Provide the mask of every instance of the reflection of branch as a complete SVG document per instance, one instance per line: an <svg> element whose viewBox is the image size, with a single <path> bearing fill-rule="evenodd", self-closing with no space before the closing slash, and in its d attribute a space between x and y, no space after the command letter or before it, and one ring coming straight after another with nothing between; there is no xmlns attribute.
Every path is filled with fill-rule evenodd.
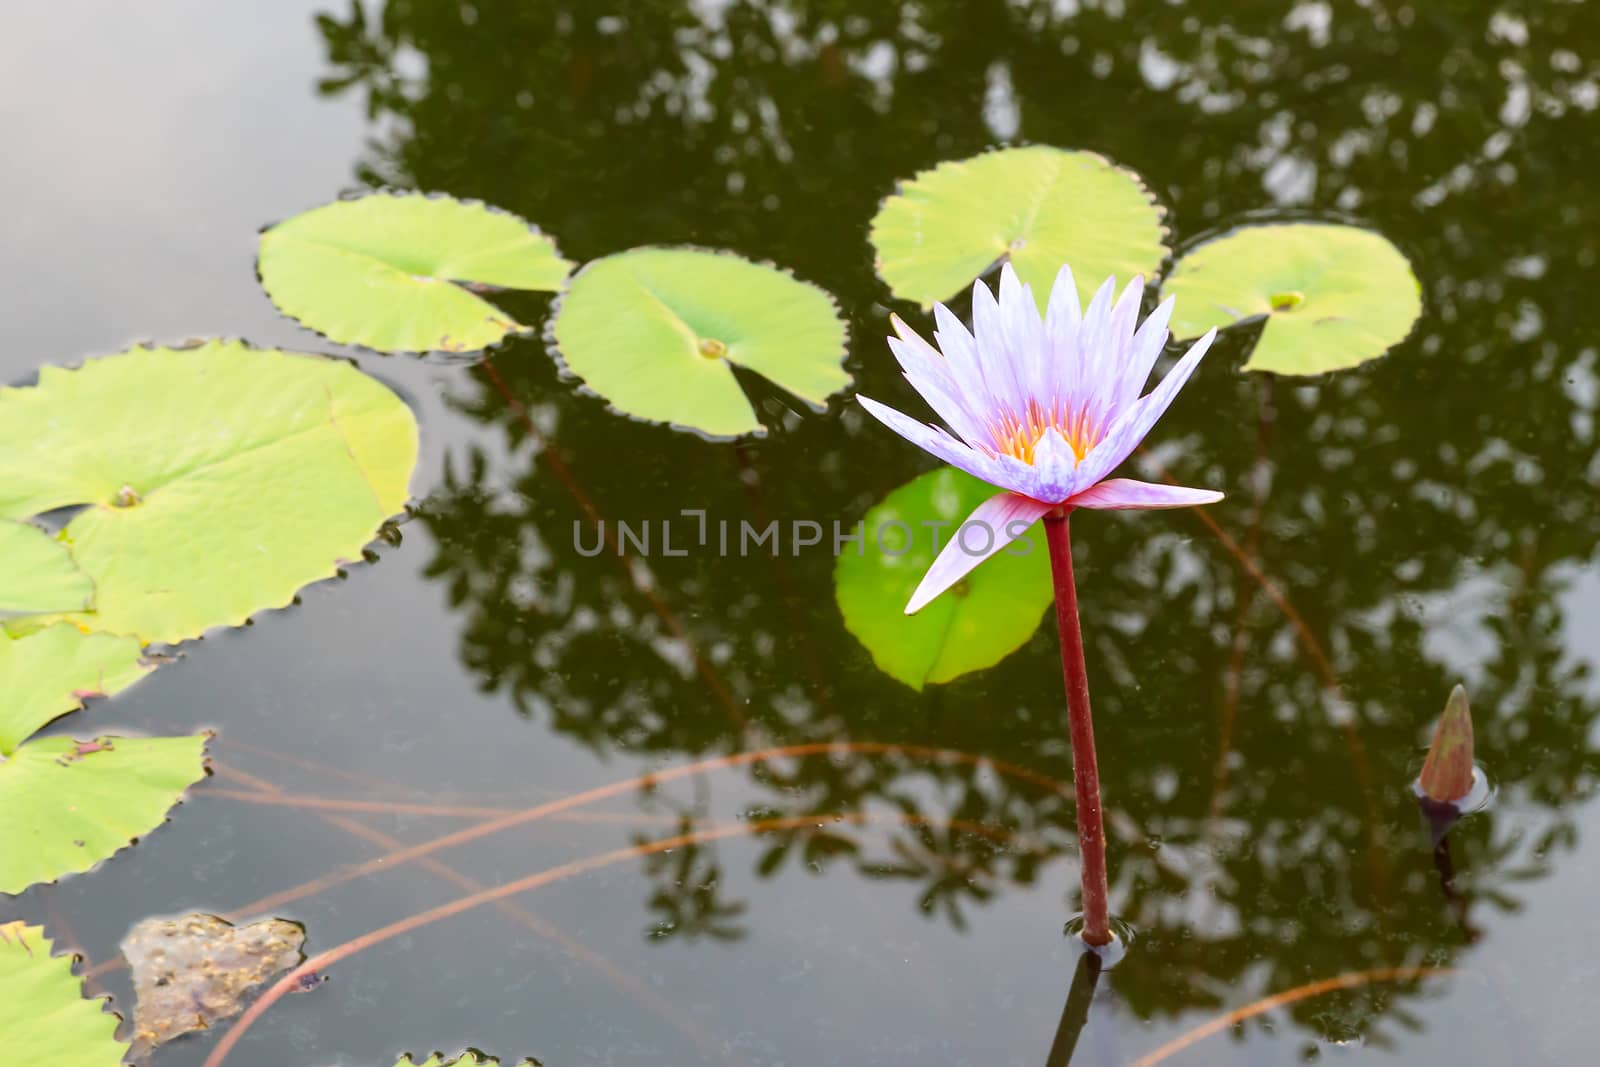
<svg viewBox="0 0 1600 1067"><path fill-rule="evenodd" d="M497 901L497 908L538 936L557 946L573 958L593 969L681 1033L706 1054L734 1064L746 1062L734 1055L727 1043L717 1038L693 1019L678 1011L657 992L634 976L555 925L546 923L512 900ZM390 850L402 846L398 840L352 819L318 813L317 817L331 826ZM468 893L482 891L482 885L449 865L429 859L424 861L424 869ZM266 794L280 791L273 783L235 770L219 768Z"/></svg>
<svg viewBox="0 0 1600 1067"><path fill-rule="evenodd" d="M1249 637L1247 619L1255 600L1256 585L1236 585L1238 603L1233 626L1233 640L1225 683L1210 817L1213 833L1223 812L1224 799L1228 781L1228 767L1245 655ZM1273 374L1263 374L1258 397L1255 462L1253 468L1253 503L1243 551L1252 558L1259 553L1259 539L1271 478L1271 469L1267 452L1275 417L1273 401Z"/></svg>
<svg viewBox="0 0 1600 1067"><path fill-rule="evenodd" d="M1262 571L1258 563L1202 508L1188 508L1254 580L1291 623L1302 646L1321 675L1326 692L1342 702L1342 689L1327 653L1283 591ZM1387 869L1378 832L1379 818L1375 787L1369 763L1354 715L1339 724L1363 795L1368 842L1368 856L1374 880L1379 888L1386 891ZM1160 478L1170 484L1177 484L1169 472L1159 463L1152 464Z"/></svg>
<svg viewBox="0 0 1600 1067"><path fill-rule="evenodd" d="M597 509L551 444L540 434L526 408L515 396L499 373L490 357L486 353L479 366L509 408L517 417L535 448L535 452L572 496L580 508L597 527L606 541L611 556L616 559L635 589L649 601L656 615L681 643L691 656L697 671L738 728L743 729L749 725L748 720L738 708L730 693L709 662L703 657L681 622L651 585L641 580L614 531L606 525Z"/></svg>
<svg viewBox="0 0 1600 1067"><path fill-rule="evenodd" d="M237 909L238 913L251 914L270 910L380 870L390 870L406 862L498 832L551 817L606 799L714 769L724 769L788 757L824 756L850 752L881 755L896 754L929 760L991 767L1000 774L1031 783L1061 795L1072 796L1072 788L1029 769L955 750L881 742L812 742L713 757L630 778L569 795L467 827L417 845L400 848L268 896Z"/></svg>
<svg viewBox="0 0 1600 1067"><path fill-rule="evenodd" d="M373 777L328 764L314 761L302 756L281 751L237 738L230 735L227 739L227 747L231 750L243 751L284 763L324 779L331 777L338 777L360 786L370 794L381 795L404 792L405 788L394 781Z"/></svg>
<svg viewBox="0 0 1600 1067"><path fill-rule="evenodd" d="M286 807L338 812L393 815L416 815L446 818L489 819L517 813L519 808L380 801L365 801L300 793L279 793L211 787L205 795L265 806ZM661 821L675 824L675 817L647 815L633 812L566 812L550 817L559 821L589 823L623 823L631 826L641 822ZM234 773L231 768L213 762L213 769L224 778Z"/></svg>
<svg viewBox="0 0 1600 1067"><path fill-rule="evenodd" d="M1358 988L1374 983L1414 981L1427 977L1456 974L1455 968L1436 966L1404 966L1372 969L1347 973L1313 982L1266 997L1217 1017L1183 1034L1136 1061L1131 1067L1152 1067L1205 1038L1268 1011L1336 991Z"/></svg>
<svg viewBox="0 0 1600 1067"><path fill-rule="evenodd" d="M266 990L225 1034L204 1061L202 1067L219 1067L250 1027L283 996L298 986L305 976L318 973L378 944L485 904L501 902L509 897L635 858L717 840L815 824L819 815L811 814L720 825L564 863L492 889L486 889L405 918L345 942L302 962ZM855 812L844 817L864 823L884 821L910 825L938 824L990 837L1009 838L1009 831L963 820L937 820L900 813L877 813Z"/></svg>
<svg viewBox="0 0 1600 1067"><path fill-rule="evenodd" d="M1080 955L1056 1034L1047 1058L1045 1067L1069 1067L1080 1033L1087 1022L1091 1004L1102 968L1102 958L1094 951L1084 951Z"/></svg>

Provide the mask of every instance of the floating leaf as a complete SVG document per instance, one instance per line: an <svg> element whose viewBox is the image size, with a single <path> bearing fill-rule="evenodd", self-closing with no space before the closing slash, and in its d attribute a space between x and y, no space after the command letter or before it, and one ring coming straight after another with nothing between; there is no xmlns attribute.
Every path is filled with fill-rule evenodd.
<svg viewBox="0 0 1600 1067"><path fill-rule="evenodd" d="M23 523L0 521L0 616L79 611L93 607L94 582L76 567L66 547L39 528Z"/></svg>
<svg viewBox="0 0 1600 1067"><path fill-rule="evenodd" d="M103 1001L83 998L81 980L73 973L74 955L53 955L54 947L41 928L16 921L0 924L0 1030L7 1064L83 1067L121 1067L128 1046L116 1039L117 1017L105 1011Z"/></svg>
<svg viewBox="0 0 1600 1067"><path fill-rule="evenodd" d="M141 660L141 648L137 638L84 633L71 624L60 623L16 639L0 635L0 758L9 757L25 739L49 722L82 706L83 697L115 694L154 669ZM0 779L6 773L0 764Z"/></svg>
<svg viewBox="0 0 1600 1067"><path fill-rule="evenodd" d="M205 734L189 737L155 738L98 737L86 742L59 735L28 741L0 764L0 808L6 818L6 845L0 852L0 893L19 893L32 885L88 870L161 825L184 791L205 776L204 759Z"/></svg>
<svg viewBox="0 0 1600 1067"><path fill-rule="evenodd" d="M994 495L994 488L951 467L921 475L893 492L866 514L862 550L846 545L835 566L835 594L847 628L868 650L881 670L920 691L926 684L947 682L963 674L992 666L1028 641L1054 597L1041 523L976 569L961 582L913 616L904 615L904 607L936 555L935 537L941 546L957 535L958 527L980 503ZM973 526L967 542L975 551L983 548L985 532ZM937 532L927 524L944 523Z"/></svg>
<svg viewBox="0 0 1600 1067"><path fill-rule="evenodd" d="M196 913L172 918L150 918L137 923L120 944L131 971L136 997L132 1058L143 1059L152 1049L186 1033L209 1028L217 1022L239 1014L256 989L303 962L304 927L292 922L273 918L237 927L217 916Z"/></svg>
<svg viewBox="0 0 1600 1067"><path fill-rule="evenodd" d="M1466 692L1459 683L1451 692L1445 709L1438 722L1417 786L1428 799L1441 803L1456 803L1469 795L1474 783L1474 742L1472 722Z"/></svg>
<svg viewBox="0 0 1600 1067"><path fill-rule="evenodd" d="M385 519L404 508L418 447L416 419L393 391L344 362L214 341L189 349L139 349L86 363L79 369L44 368L35 387L0 389L0 519L24 519L57 508L86 505L65 527L64 536L78 565L96 584L96 612L72 616L85 627L167 643L195 637L211 627L240 624L259 610L287 605L301 586L335 574L340 563L357 559Z"/></svg>
<svg viewBox="0 0 1600 1067"><path fill-rule="evenodd" d="M271 227L261 236L258 269L264 290L282 312L335 341L387 352L477 351L525 328L462 285L542 291L558 290L573 265L561 258L553 241L523 219L480 203L418 194L379 193L323 205Z"/></svg>
<svg viewBox="0 0 1600 1067"><path fill-rule="evenodd" d="M926 305L951 298L1004 258L1009 258L1022 281L1031 285L1042 308L1061 265L1071 265L1082 302L1108 277L1155 276L1167 254L1163 212L1137 175L1092 152L1031 146L991 151L965 160L946 162L907 181L883 203L870 228L879 274L896 297Z"/></svg>
<svg viewBox="0 0 1600 1067"><path fill-rule="evenodd" d="M749 262L730 253L690 249L641 248L593 261L575 276L554 317L552 334L558 357L595 392L624 414L727 438L763 430L729 365L750 369L817 408L851 381L842 365L847 331L829 294L778 269Z"/></svg>
<svg viewBox="0 0 1600 1067"><path fill-rule="evenodd" d="M1264 316L1268 319L1245 369L1309 376L1355 366L1382 355L1405 338L1421 313L1420 285L1404 255L1380 234L1354 227L1320 222L1248 225L1194 247L1177 262L1163 287L1163 296L1177 297L1171 329L1178 338L1196 337L1210 329Z"/></svg>
<svg viewBox="0 0 1600 1067"><path fill-rule="evenodd" d="M87 870L158 826L184 790L204 776L204 736L157 739L100 738L83 743L63 736L26 740L38 728L79 706L84 696L115 694L154 668L140 660L141 649L137 638L85 633L65 622L14 639L0 634L0 780L0 811L5 817L5 847L0 849L0 893L19 893L30 885Z"/></svg>

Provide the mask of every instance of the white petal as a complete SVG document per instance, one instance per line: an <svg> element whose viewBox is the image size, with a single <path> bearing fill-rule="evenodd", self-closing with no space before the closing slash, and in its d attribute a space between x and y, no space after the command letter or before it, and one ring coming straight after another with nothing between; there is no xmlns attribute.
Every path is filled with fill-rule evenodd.
<svg viewBox="0 0 1600 1067"><path fill-rule="evenodd" d="M1179 508L1215 503L1223 499L1224 495L1215 491L1179 486L1145 482L1129 479L1107 479L1074 496L1067 502L1070 506L1097 509L1156 509Z"/></svg>
<svg viewBox="0 0 1600 1067"><path fill-rule="evenodd" d="M1047 389L1053 384L1058 388L1055 395L1044 399L1063 399L1075 396L1081 381L1078 340L1082 319L1082 309L1074 277L1069 266L1064 264L1060 269L1051 290L1044 325L1047 343L1046 374L1053 374L1042 388Z"/></svg>
<svg viewBox="0 0 1600 1067"><path fill-rule="evenodd" d="M904 438L943 461L986 481L992 481L999 465L987 456L960 442L941 429L925 424L869 398L858 394L856 398L869 413Z"/></svg>
<svg viewBox="0 0 1600 1067"><path fill-rule="evenodd" d="M1059 433L1052 431L1045 433L1036 444L1034 450L1034 462L1019 482L1011 487L1036 499L1052 503L1059 503L1070 497L1077 487L1089 484L1078 477L1078 459L1071 447Z"/></svg>
<svg viewBox="0 0 1600 1067"><path fill-rule="evenodd" d="M1070 394L1074 407L1081 407L1087 402L1092 403L1105 387L1105 354L1109 336L1111 305L1115 290L1115 277L1106 279L1096 292L1084 314L1078 337L1078 379L1076 391Z"/></svg>
<svg viewBox="0 0 1600 1067"><path fill-rule="evenodd" d="M1011 264L1007 262L1002 269L999 304L1006 334L1012 353L1013 369L1024 404L1031 399L1046 400L1049 387L1044 374L1048 356L1048 346L1042 318L1030 287L1020 281Z"/></svg>
<svg viewBox="0 0 1600 1067"><path fill-rule="evenodd" d="M1004 410L1018 413L1026 407L1026 397L1017 378L1014 354L1002 310L993 294L980 279L975 282L972 291L973 332L979 364L991 394Z"/></svg>
<svg viewBox="0 0 1600 1067"><path fill-rule="evenodd" d="M984 435L982 420L970 411L948 363L940 354L897 316L893 316L891 322L899 336L886 339L908 381L957 435L969 442Z"/></svg>
<svg viewBox="0 0 1600 1067"><path fill-rule="evenodd" d="M1197 341L1152 392L1121 413L1104 437L1085 458L1078 471L1081 484L1089 485L1101 480L1125 460L1150 431L1191 375L1215 338L1217 331L1213 328Z"/></svg>
<svg viewBox="0 0 1600 1067"><path fill-rule="evenodd" d="M973 411L985 411L993 406L993 392L987 383L978 355L974 339L957 317L942 304L934 304L935 340L939 350L947 360L963 401Z"/></svg>
<svg viewBox="0 0 1600 1067"><path fill-rule="evenodd" d="M1055 506L1012 493L1002 493L980 504L955 532L927 572L905 608L906 614L913 614L968 574L981 563L1027 532L1027 528Z"/></svg>
<svg viewBox="0 0 1600 1067"><path fill-rule="evenodd" d="M1139 397L1155 363L1164 349L1168 335L1168 326L1176 300L1170 296L1147 317L1133 338L1128 355L1129 361L1116 398L1115 408L1119 413Z"/></svg>

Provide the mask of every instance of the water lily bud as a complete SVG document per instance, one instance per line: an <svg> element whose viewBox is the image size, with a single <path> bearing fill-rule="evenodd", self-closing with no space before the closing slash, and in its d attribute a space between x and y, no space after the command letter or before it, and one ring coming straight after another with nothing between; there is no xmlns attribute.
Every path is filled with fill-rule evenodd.
<svg viewBox="0 0 1600 1067"><path fill-rule="evenodd" d="M1423 794L1430 799L1442 803L1452 803L1466 797L1472 788L1474 773L1474 751L1472 723L1465 689L1458 684L1452 691L1435 731L1418 783Z"/></svg>

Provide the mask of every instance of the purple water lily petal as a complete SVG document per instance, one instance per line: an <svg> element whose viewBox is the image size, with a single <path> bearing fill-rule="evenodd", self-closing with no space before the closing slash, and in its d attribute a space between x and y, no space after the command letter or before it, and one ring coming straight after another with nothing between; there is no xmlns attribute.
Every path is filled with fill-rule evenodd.
<svg viewBox="0 0 1600 1067"><path fill-rule="evenodd" d="M1180 508L1214 503L1223 499L1225 494L1210 490L1146 482L1129 479L1107 479L1070 498L1066 503L1073 507L1111 510Z"/></svg>
<svg viewBox="0 0 1600 1067"><path fill-rule="evenodd" d="M980 504L958 529L928 570L905 608L905 614L914 614L969 573L981 563L1024 534L1035 521L1051 510L1054 506L1014 493L1001 493Z"/></svg>
<svg viewBox="0 0 1600 1067"><path fill-rule="evenodd" d="M1126 371L1122 379L1114 405L1119 411L1127 409L1140 395L1148 378L1165 346L1169 335L1168 326L1175 304L1175 298L1170 297L1156 308L1145 320L1131 340Z"/></svg>
<svg viewBox="0 0 1600 1067"><path fill-rule="evenodd" d="M964 393L943 356L895 315L890 320L899 335L888 339L891 350L895 355L907 380L959 437L967 442L984 435L981 418L969 408Z"/></svg>
<svg viewBox="0 0 1600 1067"><path fill-rule="evenodd" d="M993 392L988 384L974 339L957 318L942 304L936 304L934 309L935 321L935 343L946 359L955 380L961 388L963 399L972 411L987 411L993 407Z"/></svg>
<svg viewBox="0 0 1600 1067"><path fill-rule="evenodd" d="M1216 336L1214 327L1200 338L1167 374L1153 391L1122 412L1093 450L1085 457L1080 469L1080 476L1085 484L1090 484L1103 478L1123 462L1143 440L1196 368Z"/></svg>
<svg viewBox="0 0 1600 1067"><path fill-rule="evenodd" d="M996 474L998 465L988 457L959 441L943 430L923 423L867 397L858 395L856 400L873 416L907 440L947 463L986 481L992 481Z"/></svg>
<svg viewBox="0 0 1600 1067"><path fill-rule="evenodd" d="M1034 462L1005 470L1006 480L993 483L1016 492L1020 492L1043 502L1055 504L1065 501L1077 488L1091 484L1080 479L1077 472L1079 464L1076 453L1061 435L1050 431L1035 446Z"/></svg>
<svg viewBox="0 0 1600 1067"><path fill-rule="evenodd" d="M1051 289L1044 323L1047 348L1045 355L1046 366L1041 369L1041 396L1058 384L1064 398L1076 395L1081 385L1081 361L1077 359L1078 335L1082 319L1082 309L1073 274L1069 266L1063 264ZM1055 373L1053 379L1050 374L1053 369Z"/></svg>

